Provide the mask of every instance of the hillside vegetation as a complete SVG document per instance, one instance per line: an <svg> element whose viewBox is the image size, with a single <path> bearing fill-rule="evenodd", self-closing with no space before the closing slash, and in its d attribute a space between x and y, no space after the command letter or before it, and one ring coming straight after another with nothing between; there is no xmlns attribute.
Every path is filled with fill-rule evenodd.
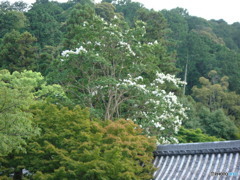
<svg viewBox="0 0 240 180"><path fill-rule="evenodd" d="M90 0L73 0L63 3L45 0L38 0L31 6L23 2L11 3L7 1L0 2L0 164L0 179L7 179L68 179L135 179L151 179L155 169L152 166L152 153L158 144L200 142L240 139L240 22L229 24L222 20L208 20L190 15L185 8L158 11L146 9L142 4L128 0L104 0L100 3L95 3Z"/></svg>

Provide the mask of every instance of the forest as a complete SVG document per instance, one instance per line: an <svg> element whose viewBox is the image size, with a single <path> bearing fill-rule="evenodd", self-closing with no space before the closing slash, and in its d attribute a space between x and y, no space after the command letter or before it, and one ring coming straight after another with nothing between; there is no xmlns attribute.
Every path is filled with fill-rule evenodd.
<svg viewBox="0 0 240 180"><path fill-rule="evenodd" d="M31 5L20 1L13 3L1 0L0 7L0 170L0 179L34 179L38 180L81 179L105 180L144 179L151 179L155 169L152 165L153 153L158 144L202 142L233 140L240 139L240 23L229 24L223 20L206 20L200 17L191 16L186 9L180 8L157 11L145 8L142 4L128 0L104 0L100 3L96 3L91 0L70 0L64 3L46 0L38 0Z"/></svg>

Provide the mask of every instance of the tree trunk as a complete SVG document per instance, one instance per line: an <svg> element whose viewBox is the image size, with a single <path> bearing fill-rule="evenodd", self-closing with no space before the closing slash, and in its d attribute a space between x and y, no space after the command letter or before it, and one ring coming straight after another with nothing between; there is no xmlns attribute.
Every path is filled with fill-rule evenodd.
<svg viewBox="0 0 240 180"><path fill-rule="evenodd" d="M188 67L188 63L189 61L188 56L188 52L187 54L187 60L185 68L184 81L185 82L187 83L187 79ZM186 84L184 84L183 89L183 95L185 95L186 91Z"/></svg>

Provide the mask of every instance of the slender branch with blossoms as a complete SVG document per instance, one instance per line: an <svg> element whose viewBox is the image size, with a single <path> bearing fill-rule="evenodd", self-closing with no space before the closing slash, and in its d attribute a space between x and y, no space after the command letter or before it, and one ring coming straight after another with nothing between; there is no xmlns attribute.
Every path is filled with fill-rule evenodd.
<svg viewBox="0 0 240 180"><path fill-rule="evenodd" d="M187 118L184 107L178 100L177 96L172 92L167 92L159 86L167 82L170 82L177 87L178 87L186 83L172 75L160 73L156 73L156 77L150 85L144 84L144 80L141 76L134 78L129 75L128 79L121 80L121 81L118 85L118 87L124 86L129 88L129 94L134 93L138 98L134 101L137 103L132 104L132 108L128 113L128 117L134 120L134 122L140 125L145 131L145 133L151 136L157 136L159 143L168 143L177 142L177 140L173 138L173 135L178 132L179 128L181 125L183 119Z"/></svg>

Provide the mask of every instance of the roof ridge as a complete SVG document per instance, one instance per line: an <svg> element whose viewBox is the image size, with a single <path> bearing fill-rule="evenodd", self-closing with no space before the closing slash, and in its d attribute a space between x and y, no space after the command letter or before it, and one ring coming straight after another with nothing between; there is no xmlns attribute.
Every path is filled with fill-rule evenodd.
<svg viewBox="0 0 240 180"><path fill-rule="evenodd" d="M190 154L197 154L216 153L223 153L240 152L240 140L235 140L231 141L224 141L210 142L190 143L175 144L161 145L158 146L156 151L154 153L155 156L160 155L171 155Z"/></svg>

